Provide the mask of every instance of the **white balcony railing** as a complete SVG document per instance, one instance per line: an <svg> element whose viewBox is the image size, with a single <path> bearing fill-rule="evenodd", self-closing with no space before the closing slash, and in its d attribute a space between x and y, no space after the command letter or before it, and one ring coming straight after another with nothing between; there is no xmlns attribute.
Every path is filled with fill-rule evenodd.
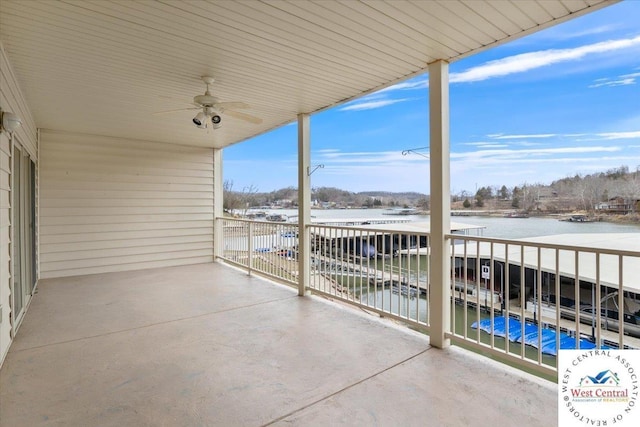
<svg viewBox="0 0 640 427"><path fill-rule="evenodd" d="M255 272L292 285L297 285L297 252L298 228L297 224L276 222L253 221L240 219L219 219L223 224L223 259L232 264L246 269L250 273Z"/></svg>
<svg viewBox="0 0 640 427"><path fill-rule="evenodd" d="M404 233L374 230L365 228L312 225L309 229L311 244L311 263L309 286L314 292L342 300L388 317L395 318L418 328L428 330L428 255L429 239L426 233Z"/></svg>
<svg viewBox="0 0 640 427"><path fill-rule="evenodd" d="M637 273L640 269L640 253L636 252L476 237L451 235L453 302L460 309L452 310L452 324L468 326L454 328L450 335L454 341L470 343L479 348L494 352L546 371L555 369L557 349L640 348L640 295L633 290L638 287Z"/></svg>
<svg viewBox="0 0 640 427"><path fill-rule="evenodd" d="M466 345L541 373L555 374L557 349L572 348L640 348L640 295L633 290L639 287L634 273L640 271L640 253L635 252L499 239L452 234L447 236L450 242L451 266L451 330L446 334L454 343ZM428 233L405 232L349 226L309 225L307 229L311 244L309 277L306 285L312 292L355 305L367 311L398 320L429 334L430 293L429 270L430 238ZM223 260L294 286L298 286L298 228L296 224L222 219L224 239Z"/></svg>

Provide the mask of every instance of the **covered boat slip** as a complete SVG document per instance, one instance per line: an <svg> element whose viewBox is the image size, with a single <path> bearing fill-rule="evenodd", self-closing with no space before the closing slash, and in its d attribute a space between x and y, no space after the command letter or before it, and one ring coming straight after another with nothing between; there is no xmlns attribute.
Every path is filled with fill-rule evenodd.
<svg viewBox="0 0 640 427"><path fill-rule="evenodd" d="M203 264L42 280L29 312L0 372L0 425L10 427L57 425L91 426L95 425L132 426L155 425L388 425L421 426L428 424L452 426L485 425L511 425L515 415L523 426L556 424L556 385L457 347L441 350L430 347L429 338L391 322L314 297L298 298L294 290L217 263ZM74 310L69 310L69 300L76 302Z"/></svg>
<svg viewBox="0 0 640 427"><path fill-rule="evenodd" d="M469 258L476 258L478 253L482 260L492 259L504 263L507 257L510 265L521 265L523 258L525 268L538 269L550 273L556 273L556 248L558 255L558 270L561 276L574 278L577 268L579 272L579 280L603 285L617 289L621 281L624 291L640 295L640 281L636 273L640 270L640 259L637 254L640 250L640 233L592 233L590 234L570 234L554 235L512 240L508 241L499 239L485 239L477 245L473 242L455 245L453 249L454 256L459 259L465 255ZM538 245L546 245L551 247L542 248L538 258ZM577 260L574 254L576 250L580 251ZM623 262L619 263L619 256L624 258ZM504 250L508 245L508 251ZM468 268L472 268L471 263Z"/></svg>
<svg viewBox="0 0 640 427"><path fill-rule="evenodd" d="M314 241L316 247L337 247L348 253L369 258L380 256L396 256L401 253L405 255L429 255L429 234L431 230L431 222L417 221L415 222L363 224L352 224L346 226L315 224L309 227L312 241ZM451 232L456 234L467 235L474 233L479 236L486 227L454 222L451 226Z"/></svg>
<svg viewBox="0 0 640 427"><path fill-rule="evenodd" d="M557 324L556 309L558 304L560 328L575 333L576 309L579 313L581 335L596 339L595 335L610 343L619 343L619 317L624 321L624 344L634 348L640 348L640 282L636 273L640 270L640 234L634 233L616 234L564 234L506 241L498 239L485 239L481 242L468 239L452 248L458 280L466 278L468 283L484 286L502 294L511 313L519 314L523 312L528 319L538 319L553 325ZM602 330L594 331L594 315L599 309L601 314L599 323ZM556 274L559 280L556 287ZM576 287L576 271L578 282Z"/></svg>

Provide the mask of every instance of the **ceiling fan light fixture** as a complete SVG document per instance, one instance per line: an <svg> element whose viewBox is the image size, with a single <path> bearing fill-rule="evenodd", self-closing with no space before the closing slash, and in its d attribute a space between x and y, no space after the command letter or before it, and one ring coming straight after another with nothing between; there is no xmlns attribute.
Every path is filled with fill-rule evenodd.
<svg viewBox="0 0 640 427"><path fill-rule="evenodd" d="M192 119L193 123L199 128L203 128L206 127L206 118L205 114L201 111Z"/></svg>

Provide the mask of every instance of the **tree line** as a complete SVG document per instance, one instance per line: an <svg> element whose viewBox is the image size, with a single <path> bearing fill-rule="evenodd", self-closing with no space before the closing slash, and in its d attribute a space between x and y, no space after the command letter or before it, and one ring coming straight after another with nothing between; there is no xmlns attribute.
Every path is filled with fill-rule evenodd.
<svg viewBox="0 0 640 427"><path fill-rule="evenodd" d="M463 201L463 207L468 208L475 207L479 208L496 207L497 203L502 208L508 207L528 211L542 210L552 212L563 212L573 210L593 211L599 203L606 202L614 198L620 198L632 204L636 204L640 198L640 166L636 167L636 171L630 171L628 166L621 166L606 171L583 175L579 174L553 181L550 185L540 184L523 184L510 188L504 185L500 186L487 186L478 188L474 194L463 191L453 197L453 201Z"/></svg>
<svg viewBox="0 0 640 427"><path fill-rule="evenodd" d="M426 210L428 209L428 196L415 192L389 192L381 191L353 192L333 187L314 187L311 191L311 201L322 207L343 207L364 208L401 207L416 207ZM234 183L230 180L226 180L223 185L224 195L224 210L229 211L240 211L255 207L274 207L293 208L297 207L298 195L297 187L288 187L268 192L261 192L254 186L244 187L240 189L234 189Z"/></svg>
<svg viewBox="0 0 640 427"><path fill-rule="evenodd" d="M632 172L627 165L588 175L578 174L553 181L551 184L526 183L512 187L501 185L480 187L474 192L462 191L452 196L452 203L462 203L463 208L502 209L515 209L529 211L564 212L575 210L593 211L597 204L618 197L636 203L640 198L640 165ZM388 192L380 191L354 192L332 187L314 187L311 192L312 201L326 207L414 207L425 210L429 210L429 195L415 192ZM238 189L233 189L233 181L228 180L224 182L224 208L228 211L244 210L253 207L273 207L293 208L297 206L298 190L294 187L288 187L268 192L260 192L257 187L251 186Z"/></svg>

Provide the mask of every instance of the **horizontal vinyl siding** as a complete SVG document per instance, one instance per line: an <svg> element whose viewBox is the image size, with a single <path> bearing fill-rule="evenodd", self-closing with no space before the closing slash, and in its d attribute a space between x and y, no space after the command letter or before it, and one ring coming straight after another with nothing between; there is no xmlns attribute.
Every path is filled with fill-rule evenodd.
<svg viewBox="0 0 640 427"><path fill-rule="evenodd" d="M34 161L37 160L37 130L35 122L20 88L18 82L1 43L0 44L0 107L3 111L7 111L16 114L21 120L22 124L15 132L15 136L25 148L27 152Z"/></svg>
<svg viewBox="0 0 640 427"><path fill-rule="evenodd" d="M96 136L47 131L42 131L40 150L40 224L39 232L41 277L45 278L120 271L208 262L213 261L213 162L211 149Z"/></svg>
<svg viewBox="0 0 640 427"><path fill-rule="evenodd" d="M10 184L9 180L10 164L10 145L8 137L4 133L0 133L0 306L2 306L2 311L0 321L0 367L11 342L10 309L10 283L11 279L10 272L11 259L10 246L10 222L9 218L10 206Z"/></svg>

